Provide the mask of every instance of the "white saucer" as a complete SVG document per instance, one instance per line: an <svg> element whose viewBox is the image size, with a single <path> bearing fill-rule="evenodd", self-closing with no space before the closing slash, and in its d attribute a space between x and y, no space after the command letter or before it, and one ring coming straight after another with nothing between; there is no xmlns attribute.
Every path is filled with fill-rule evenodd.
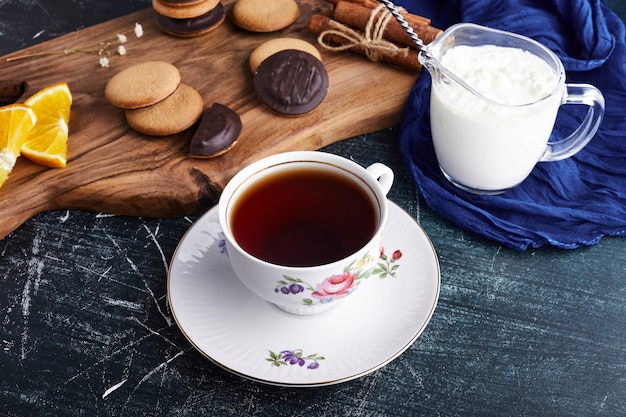
<svg viewBox="0 0 626 417"><path fill-rule="evenodd" d="M282 311L251 293L239 280L230 267L215 209L210 210L191 227L178 245L171 262L168 280L168 294L171 309L178 325L186 337L200 352L217 365L240 376L264 383L283 386L311 387L335 384L363 376L387 364L409 348L425 328L435 310L440 288L439 266L435 250L422 228L404 210L389 201L389 219L384 234L384 249L389 261L396 250L402 251L401 257L390 264L396 276L372 275L359 286L358 292L326 312L311 316L296 316Z"/></svg>

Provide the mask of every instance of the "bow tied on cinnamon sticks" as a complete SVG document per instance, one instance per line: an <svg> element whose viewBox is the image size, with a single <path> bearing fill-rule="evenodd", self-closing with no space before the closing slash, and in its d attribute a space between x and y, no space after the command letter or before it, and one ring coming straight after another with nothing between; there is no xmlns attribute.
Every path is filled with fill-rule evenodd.
<svg viewBox="0 0 626 417"><path fill-rule="evenodd" d="M382 3L371 0L327 0L335 5L331 16L316 14L312 15L307 25L307 29L318 36L318 43L324 48L331 51L337 51L350 50L365 56L370 60L383 62L416 71L422 69L418 59L419 50L404 30ZM405 12L401 12L403 16L423 42L427 44L433 41L443 31L430 25L430 19Z"/></svg>

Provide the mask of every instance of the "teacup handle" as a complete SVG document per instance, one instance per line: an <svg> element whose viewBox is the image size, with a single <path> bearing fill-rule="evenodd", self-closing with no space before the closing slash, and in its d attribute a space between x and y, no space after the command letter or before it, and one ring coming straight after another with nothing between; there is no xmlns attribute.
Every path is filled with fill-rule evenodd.
<svg viewBox="0 0 626 417"><path fill-rule="evenodd" d="M581 104L590 106L584 120L578 128L568 136L561 140L553 142L549 142L545 151L540 160L541 161L555 161L565 159L577 153L589 142L596 132L603 118L605 106L605 101L601 92L594 86L587 84L566 84L566 93L563 98L562 105L569 104Z"/></svg>
<svg viewBox="0 0 626 417"><path fill-rule="evenodd" d="M365 168L371 176L378 181L382 188L385 195L388 193L392 186L394 179L394 172L390 168L385 165L381 163L375 163Z"/></svg>

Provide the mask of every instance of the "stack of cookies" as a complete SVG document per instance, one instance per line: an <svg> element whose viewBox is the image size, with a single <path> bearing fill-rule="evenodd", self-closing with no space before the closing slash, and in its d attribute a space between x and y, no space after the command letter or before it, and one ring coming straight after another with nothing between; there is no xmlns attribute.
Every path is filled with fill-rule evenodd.
<svg viewBox="0 0 626 417"><path fill-rule="evenodd" d="M226 106L216 103L205 110L202 95L191 87L181 82L181 74L175 65L161 61L148 61L130 66L113 76L106 84L104 94L106 99L114 106L125 110L126 121L130 127L141 133L152 136L160 136L173 135L189 129L199 121L191 140L190 149L190 156L196 158L212 158L223 154L233 147L242 130L242 123L237 113Z"/></svg>
<svg viewBox="0 0 626 417"><path fill-rule="evenodd" d="M126 120L130 127L143 134L155 136L163 136L179 133L193 125L201 117L204 105L202 96L193 88L181 82L181 76L179 70L172 64L161 61L147 61L124 69L111 78L105 88L105 97L112 105L125 110Z"/></svg>
<svg viewBox="0 0 626 417"><path fill-rule="evenodd" d="M152 0L153 9L157 12L157 26L164 32L174 36L183 37L196 37L210 32L218 27L225 20L225 14L224 7L219 0Z"/></svg>

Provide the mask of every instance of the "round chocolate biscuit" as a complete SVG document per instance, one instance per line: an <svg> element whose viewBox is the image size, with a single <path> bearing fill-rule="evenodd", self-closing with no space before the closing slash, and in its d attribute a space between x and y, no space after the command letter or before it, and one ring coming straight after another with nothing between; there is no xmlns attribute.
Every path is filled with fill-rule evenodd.
<svg viewBox="0 0 626 417"><path fill-rule="evenodd" d="M171 35L185 38L199 36L210 32L217 28L225 19L225 13L223 4L219 3L214 9L203 15L197 17L185 19L176 19L161 15L157 13L157 26L164 32Z"/></svg>
<svg viewBox="0 0 626 417"><path fill-rule="evenodd" d="M196 90L189 86L181 83L174 93L164 100L154 105L143 108L131 110L126 110L126 120L130 127L139 132L147 135L162 136L179 133L190 127L199 119L202 114L203 108L203 98Z"/></svg>
<svg viewBox="0 0 626 417"><path fill-rule="evenodd" d="M106 99L114 106L125 109L135 109L149 106L159 102L171 95L177 88L181 80L181 76L179 70L172 64L162 61L147 61L142 63L136 64L119 72L110 79L106 84L104 94Z"/></svg>
<svg viewBox="0 0 626 417"><path fill-rule="evenodd" d="M152 5L154 9L158 14L169 17L179 19L186 19L201 16L211 11L220 4L220 0L203 0L202 2L186 3L181 3L174 5L165 2L161 0L152 0Z"/></svg>
<svg viewBox="0 0 626 417"><path fill-rule="evenodd" d="M198 127L192 138L190 145L190 156L196 158L210 158L218 156L226 152L234 145L242 130L242 123L238 114L228 107L215 102L211 108L207 108L203 113Z"/></svg>
<svg viewBox="0 0 626 417"><path fill-rule="evenodd" d="M283 50L292 49L299 50L310 53L322 62L322 57L318 49L313 44L301 39L290 37L280 37L265 41L254 49L249 58L249 64L253 73L255 72L262 61L273 54Z"/></svg>
<svg viewBox="0 0 626 417"><path fill-rule="evenodd" d="M261 102L274 111L280 114L290 116L297 116L308 113L317 107L325 98L328 90L329 82L328 74L322 62L309 53L297 50L285 50L276 53L265 59L259 66L254 77L254 88Z"/></svg>

